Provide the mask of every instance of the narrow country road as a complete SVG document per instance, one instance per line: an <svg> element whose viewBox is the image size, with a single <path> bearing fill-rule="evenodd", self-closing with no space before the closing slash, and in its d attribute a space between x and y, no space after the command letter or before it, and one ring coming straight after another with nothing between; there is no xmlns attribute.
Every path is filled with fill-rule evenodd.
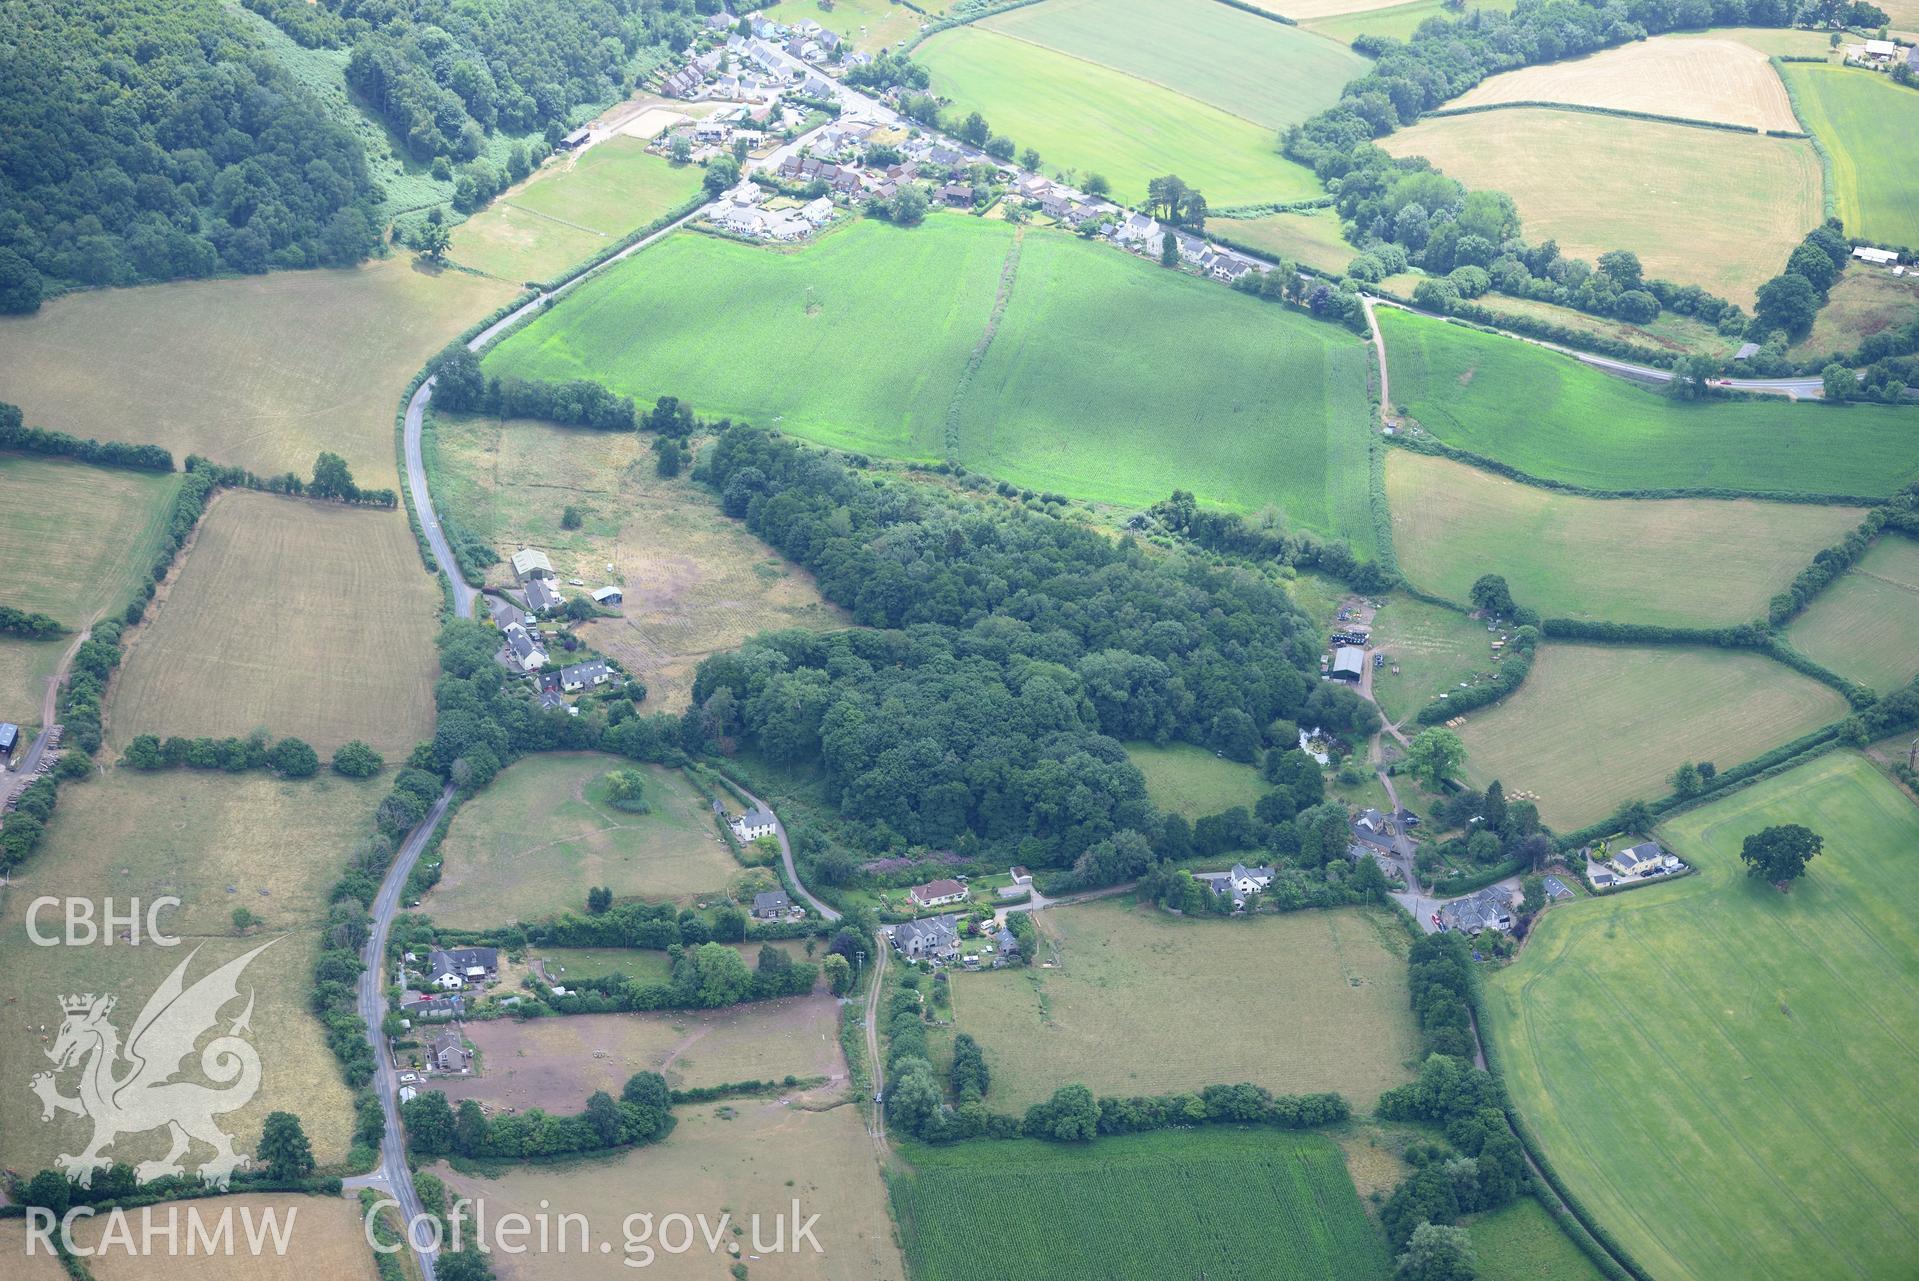
<svg viewBox="0 0 1919 1281"><path fill-rule="evenodd" d="M785 827L775 814L775 831L786 876L803 901L829 923L841 920L841 914L811 893L799 878ZM750 805L760 808L771 814L773 810L755 795L736 782L734 786L747 797Z"/></svg>

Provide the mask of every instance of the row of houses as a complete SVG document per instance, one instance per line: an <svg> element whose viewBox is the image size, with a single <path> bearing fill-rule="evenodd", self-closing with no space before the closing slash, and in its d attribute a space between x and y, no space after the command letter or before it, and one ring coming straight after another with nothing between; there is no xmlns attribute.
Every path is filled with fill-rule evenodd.
<svg viewBox="0 0 1919 1281"><path fill-rule="evenodd" d="M766 192L749 179L743 179L740 183L725 193L708 214L708 218L717 228L736 235L777 242L792 242L815 233L831 221L835 211L831 200L822 196L798 208L771 209L763 207Z"/></svg>
<svg viewBox="0 0 1919 1281"><path fill-rule="evenodd" d="M1118 245L1150 258L1160 258L1163 254L1165 236L1173 236L1179 263L1223 283L1231 284L1250 273L1270 270L1269 265L1242 253L1210 244L1200 237L1182 229L1166 227L1147 214L1134 211L1113 225L1109 235Z"/></svg>

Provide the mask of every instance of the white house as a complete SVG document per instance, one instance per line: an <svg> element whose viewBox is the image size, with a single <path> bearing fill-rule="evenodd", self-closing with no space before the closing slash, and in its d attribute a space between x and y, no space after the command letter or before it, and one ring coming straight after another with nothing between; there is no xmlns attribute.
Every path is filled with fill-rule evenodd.
<svg viewBox="0 0 1919 1281"><path fill-rule="evenodd" d="M740 841L747 842L775 835L777 828L776 820L772 812L759 805L755 805L729 824Z"/></svg>
<svg viewBox="0 0 1919 1281"><path fill-rule="evenodd" d="M548 662L548 654L534 639L525 626L517 622L509 622L504 629L507 651L513 662L524 672L535 672Z"/></svg>
<svg viewBox="0 0 1919 1281"><path fill-rule="evenodd" d="M803 207L800 212L800 216L815 228L821 227L833 217L833 205L828 197L819 197Z"/></svg>
<svg viewBox="0 0 1919 1281"><path fill-rule="evenodd" d="M1231 895L1235 908L1243 908L1253 895L1270 887L1274 876L1274 870L1268 866L1250 867L1237 863L1226 872L1193 872L1194 879L1208 886L1217 895Z"/></svg>
<svg viewBox="0 0 1919 1281"><path fill-rule="evenodd" d="M1611 863L1615 870L1626 876L1640 875L1653 868L1661 865L1665 857L1665 851L1655 842L1648 841L1621 851L1612 858Z"/></svg>
<svg viewBox="0 0 1919 1281"><path fill-rule="evenodd" d="M957 879L943 878L913 887L909 890L909 900L917 907L924 908L962 902L968 898L968 888Z"/></svg>

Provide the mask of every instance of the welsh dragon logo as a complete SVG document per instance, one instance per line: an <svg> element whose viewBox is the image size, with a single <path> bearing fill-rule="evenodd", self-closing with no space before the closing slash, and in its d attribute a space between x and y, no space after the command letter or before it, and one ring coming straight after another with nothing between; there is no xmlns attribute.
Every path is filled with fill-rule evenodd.
<svg viewBox="0 0 1919 1281"><path fill-rule="evenodd" d="M226 1188L234 1170L247 1163L213 1118L246 1106L258 1091L262 1071L256 1048L241 1034L249 1032L255 997L249 988L245 1007L223 1034L217 1035L197 1053L201 1072L213 1085L176 1079L203 1036L216 1029L222 1009L239 997L240 974L274 939L185 986L185 975L199 948L188 954L147 1001L124 1041L108 1018L116 1003L111 995L62 996L63 1022L54 1045L45 1052L57 1068L35 1075L30 1086L43 1103L43 1122L62 1112L92 1120L95 1130L83 1153L56 1157L56 1166L82 1187L90 1186L94 1171L111 1165L101 1153L122 1138L161 1129L169 1130L171 1149L163 1159L144 1161L134 1168L139 1184L184 1172L180 1159L194 1140L211 1147L215 1155L197 1169L205 1182ZM60 1094L57 1077L76 1068L79 1072L77 1096Z"/></svg>

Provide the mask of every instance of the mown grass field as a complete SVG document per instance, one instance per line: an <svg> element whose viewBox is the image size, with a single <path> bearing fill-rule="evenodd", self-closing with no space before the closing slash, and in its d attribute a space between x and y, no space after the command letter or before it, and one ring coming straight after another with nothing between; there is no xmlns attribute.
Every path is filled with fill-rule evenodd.
<svg viewBox="0 0 1919 1281"><path fill-rule="evenodd" d="M855 49L877 53L914 37L927 19L914 9L890 0L830 0L826 5L817 0L782 0L776 20L792 25L809 19L851 41ZM939 14L945 6L936 3L918 6L928 13Z"/></svg>
<svg viewBox="0 0 1919 1281"><path fill-rule="evenodd" d="M137 1210L128 1212L134 1248L121 1237L108 1238L109 1222L104 1216L77 1220L73 1235L78 1246L87 1251L86 1270L97 1281L300 1281L317 1276L333 1281L377 1281L379 1276L357 1201L345 1198L283 1194L246 1194L194 1200L186 1206L171 1205L152 1210L154 1228L164 1228L170 1211L179 1215L179 1238L171 1247L157 1234L149 1249L139 1246L145 1217ZM231 1214L233 1251L189 1250L189 1214L197 1213L209 1233L217 1230L221 1215ZM285 1250L276 1250L266 1215L273 1214L286 1233ZM248 1214L263 1246L257 1253L250 1245Z"/></svg>
<svg viewBox="0 0 1919 1281"><path fill-rule="evenodd" d="M1764 616L1769 600L1820 551L1855 529L1865 512L1857 507L1716 500L1613 500L1584 498L1527 485L1438 457L1394 449L1387 457L1387 492L1397 556L1410 581L1427 590L1465 604L1474 580L1487 572L1505 576L1517 600L1546 616L1697 626L1731 625Z"/></svg>
<svg viewBox="0 0 1919 1281"><path fill-rule="evenodd" d="M1919 904L1908 856L1919 844L1919 809L1861 757L1846 752L1825 757L1665 823L1658 834L1701 872L1667 887L1572 903L1547 914L1516 963L1487 977L1486 1024L1511 1094L1566 1183L1652 1275L1675 1278L1771 1277L1786 1280L1907 1277L1919 1242L1919 1205L1901 1192L1919 1175L1919 1131L1904 1103L1919 1087L1910 1029L1919 1024ZM1788 895L1746 877L1737 855L1744 836L1781 822L1806 824L1824 836L1826 848Z"/></svg>
<svg viewBox="0 0 1919 1281"><path fill-rule="evenodd" d="M691 198L701 190L702 169L690 164L677 166L664 158L648 154L644 139L618 136L599 141L583 152L557 158L455 230L450 257L455 262L516 285L533 280L547 280Z"/></svg>
<svg viewBox="0 0 1919 1281"><path fill-rule="evenodd" d="M1519 108L1455 117L1433 118L1379 140L1395 156L1420 156L1469 187L1498 189L1513 196L1530 242L1554 238L1566 255L1591 261L1604 251L1627 248L1639 255L1648 276L1697 285L1750 309L1756 291L1821 216L1821 170L1811 142L1551 109Z"/></svg>
<svg viewBox="0 0 1919 1281"><path fill-rule="evenodd" d="M1447 105L1461 108L1521 102L1554 102L1649 113L1773 130L1797 131L1800 127L1784 87L1765 54L1733 38L1660 36L1569 60L1526 67L1491 77Z"/></svg>
<svg viewBox="0 0 1919 1281"><path fill-rule="evenodd" d="M1303 0L1302 6L1322 11L1325 16L1310 16L1303 12L1297 16L1307 29L1346 44L1366 33L1408 41L1421 24L1432 18L1451 20L1461 16L1446 8L1442 0L1415 0L1411 3L1375 5L1369 0ZM1469 3L1465 11L1511 12L1516 0L1491 0L1487 3ZM1285 4L1290 8L1287 0L1268 0L1268 4Z"/></svg>
<svg viewBox="0 0 1919 1281"><path fill-rule="evenodd" d="M1727 769L1845 716L1850 709L1836 691L1751 652L1700 648L1542 644L1526 683L1502 703L1470 714L1459 732L1468 750L1467 774L1479 787L1500 779L1509 792L1520 789L1538 793L1540 816L1549 824L1567 831L1601 819L1628 800L1654 800L1671 792L1670 775L1683 762L1709 761Z"/></svg>
<svg viewBox="0 0 1919 1281"><path fill-rule="evenodd" d="M627 594L615 617L591 620L578 629L595 649L615 657L646 687L648 710L684 710L698 663L712 653L732 649L757 632L797 627L830 629L848 625L842 612L822 599L810 574L786 562L721 511L716 496L689 478L659 478L647 439L633 434L589 431L524 420L504 421L474 416L433 415L422 442L436 505L461 530L492 545L503 560L489 571L489 582L510 583L509 555L524 545L544 548L562 578L579 577L595 586L608 580L608 563ZM583 523L579 530L564 530L560 520L567 505L579 508Z"/></svg>
<svg viewBox="0 0 1919 1281"><path fill-rule="evenodd" d="M1390 1266L1385 1242L1363 1209L1335 1144L1322 1135L1248 1130L1200 1130L1102 1138L1094 1145L1063 1145L1024 1140L909 1149L910 1170L889 1177L892 1202L914 1281L958 1281L979 1276L980 1225L991 1225L995 1275L1044 1275L1057 1281L1113 1281L1120 1278L1198 1277L1271 1281L1327 1281L1384 1277Z"/></svg>
<svg viewBox="0 0 1919 1281"><path fill-rule="evenodd" d="M118 612L132 597L153 563L165 531L170 502L179 484L179 477L30 456L0 455L0 545L6 549L9 570L0 586L0 604L49 614L77 632L101 612Z"/></svg>
<svg viewBox="0 0 1919 1281"><path fill-rule="evenodd" d="M1216 756L1212 751L1189 744L1177 743L1161 747L1146 743L1128 744L1127 755L1144 776L1149 798L1161 811L1181 814L1190 821L1238 806L1252 807L1265 789L1254 767Z"/></svg>
<svg viewBox="0 0 1919 1281"><path fill-rule="evenodd" d="M743 1250L752 1281L902 1281L906 1273L888 1216L886 1195L868 1138L853 1107L814 1112L788 1107L775 1098L675 1108L676 1127L664 1141L609 1158L552 1165L518 1166L492 1179L440 1170L453 1190L480 1201L489 1220L516 1211L534 1217L543 1206L585 1216L593 1231L590 1247L582 1251L575 1228L568 1249L497 1258L502 1276L518 1281L605 1281L642 1276L678 1281L715 1281L726 1276L733 1261L729 1245ZM744 1234L723 1228L717 1257L696 1230L691 1252L671 1254L652 1236L650 1257L626 1253L621 1225L637 1210L652 1214L656 1226L668 1215L704 1216L714 1226L725 1212ZM822 1252L803 1242L792 1248L791 1202L801 1201L800 1221L819 1215L813 1230ZM772 1251L776 1217L786 1216L787 1249ZM752 1248L752 1216L760 1216L762 1251ZM611 1252L599 1253L600 1240L609 1241Z"/></svg>
<svg viewBox="0 0 1919 1281"><path fill-rule="evenodd" d="M1919 540L1886 533L1853 568L1821 594L1786 630L1791 644L1834 670L1886 694L1919 674L1919 554Z"/></svg>
<svg viewBox="0 0 1919 1281"><path fill-rule="evenodd" d="M1919 317L1919 277L1911 273L1896 277L1891 271L1852 263L1830 291L1827 304L1819 311L1809 335L1788 350L1793 359L1809 359L1815 355L1850 354L1866 338L1889 329L1900 327Z"/></svg>
<svg viewBox="0 0 1919 1281"><path fill-rule="evenodd" d="M703 416L731 415L832 447L903 459L939 460L952 448L967 467L1028 486L1100 502L1143 506L1183 487L1208 503L1249 511L1275 505L1296 525L1349 538L1363 553L1373 529L1366 492L1366 347L1343 331L1070 236L943 215L909 231L864 220L798 251L778 252L693 234L675 236L590 281L566 302L502 343L486 361L489 372L544 378L594 377L646 402L663 393L689 400ZM1188 335L1207 334L1206 359L1193 359Z"/></svg>
<svg viewBox="0 0 1919 1281"><path fill-rule="evenodd" d="M723 891L743 871L714 828L709 804L679 773L602 754L544 754L512 765L486 791L461 807L441 845L444 875L421 909L441 923L460 929L538 920L566 909L582 910L589 887L611 886L616 896L639 896L650 900L685 899ZM632 814L614 808L606 801L603 777L612 770L631 767L648 774L650 814Z"/></svg>
<svg viewBox="0 0 1919 1281"><path fill-rule="evenodd" d="M251 1038L263 1061L260 1091L251 1103L221 1121L241 1151L252 1152L266 1114L279 1108L299 1114L320 1162L344 1160L352 1128L351 1095L309 1009L312 975L328 893L385 788L379 778L356 784L329 774L299 782L183 771L146 775L117 769L88 782L63 786L58 812L41 847L0 892L0 961L19 1000L8 1008L12 1034L0 1039L0 1076L17 1085L0 1092L0 1164L29 1172L46 1167L58 1153L80 1151L92 1129L84 1119L65 1115L43 1124L39 1100L24 1087L35 1073L52 1068L44 1053L61 1024L60 994L92 992L118 996L113 1021L124 1036L160 981L198 947L188 982L271 939L278 939L246 969L242 988L256 992ZM42 895L85 897L101 912L109 896L123 913L130 899L148 903L171 894L183 904L159 916L162 927L183 941L171 949L119 938L114 945L35 947L24 928L27 907ZM161 1131L124 1138L110 1155L135 1162L163 1156L168 1145ZM236 937L230 914L243 906L265 921L246 938ZM57 916L41 928L58 930Z"/></svg>
<svg viewBox="0 0 1919 1281"><path fill-rule="evenodd" d="M1919 434L1910 411L1894 406L1852 405L1841 409L1768 397L1742 402L1680 403L1545 349L1389 308L1380 308L1377 317L1388 348L1391 397L1428 431L1450 445L1504 462L1532 476L1610 490L1677 487L1883 496L1919 477Z"/></svg>
<svg viewBox="0 0 1919 1281"><path fill-rule="evenodd" d="M1471 1217L1466 1224L1479 1260L1478 1281L1602 1281L1603 1275L1591 1259L1574 1244L1538 1200L1528 1195L1497 1210Z"/></svg>
<svg viewBox="0 0 1919 1281"><path fill-rule="evenodd" d="M1235 116L1275 130L1305 119L1335 102L1343 85L1366 71L1367 60L1332 41L1225 6L1196 6L1176 0L1051 0L987 18L977 26L1157 85Z"/></svg>
<svg viewBox="0 0 1919 1281"><path fill-rule="evenodd" d="M1888 138L1909 138L1919 134L1919 96L1870 71L1812 64L1786 64L1785 73L1807 128L1824 142L1832 160L1837 211L1848 233L1877 242L1919 247L1919 176L1900 147L1885 146Z"/></svg>
<svg viewBox="0 0 1919 1281"><path fill-rule="evenodd" d="M190 452L267 475L291 470L306 477L321 449L341 454L363 487L395 486L394 418L399 394L427 359L466 327L516 295L509 285L459 272L426 269L398 255L349 270L275 272L264 276L76 293L49 301L35 317L0 317L0 384L32 425L98 438L165 445L180 464Z"/></svg>
<svg viewBox="0 0 1919 1281"><path fill-rule="evenodd" d="M1393 595L1373 619L1373 645L1387 654L1388 666L1374 671L1372 693L1384 714L1395 724L1405 723L1440 694L1495 670L1487 626L1461 613L1405 595Z"/></svg>
<svg viewBox="0 0 1919 1281"><path fill-rule="evenodd" d="M934 90L952 99L957 112L981 111L995 131L1039 152L1045 169L1104 174L1111 182L1116 200L1142 200L1150 178L1175 172L1217 205L1308 199L1323 193L1311 171L1279 155L1273 128L1121 71L971 24L939 33L914 52L932 74ZM1200 29L1221 23L1209 10L1188 6L1179 12ZM1323 54L1301 45L1280 65L1319 64ZM1320 88L1327 104L1336 99L1343 80L1333 79ZM1264 21L1220 7L1222 14L1257 24Z"/></svg>
<svg viewBox="0 0 1919 1281"><path fill-rule="evenodd" d="M1215 218L1208 223L1210 236L1226 238L1268 256L1281 257L1317 271L1341 274L1360 252L1343 238L1338 214L1330 210L1267 214L1256 218L1240 219Z"/></svg>
<svg viewBox="0 0 1919 1281"><path fill-rule="evenodd" d="M357 738L396 758L433 732L432 684L438 673L433 640L438 592L421 570L418 553L403 514L244 491L222 493L204 516L183 564L129 645L109 709L111 742L122 748L136 734L242 736L262 726L274 737L298 735L324 753Z"/></svg>
<svg viewBox="0 0 1919 1281"><path fill-rule="evenodd" d="M0 638L0 720L10 721L20 726L29 736L40 723L46 684L58 667L61 657L72 642L71 636L36 642L10 637Z"/></svg>
<svg viewBox="0 0 1919 1281"><path fill-rule="evenodd" d="M1360 1111L1369 1110L1381 1092L1405 1080L1418 1047L1408 1006L1404 935L1382 914L1359 910L1315 911L1231 923L1179 920L1125 901L1086 904L1047 911L1039 922L1061 955L1058 967L954 975L953 1009L958 1028L980 1041L992 1073L992 1106L1019 1111L1067 1082L1085 1083L1097 1094L1151 1094L1193 1089L1215 1082L1253 1081L1283 1094L1337 1089ZM1245 981L1260 974L1284 975L1284 982Z"/></svg>

